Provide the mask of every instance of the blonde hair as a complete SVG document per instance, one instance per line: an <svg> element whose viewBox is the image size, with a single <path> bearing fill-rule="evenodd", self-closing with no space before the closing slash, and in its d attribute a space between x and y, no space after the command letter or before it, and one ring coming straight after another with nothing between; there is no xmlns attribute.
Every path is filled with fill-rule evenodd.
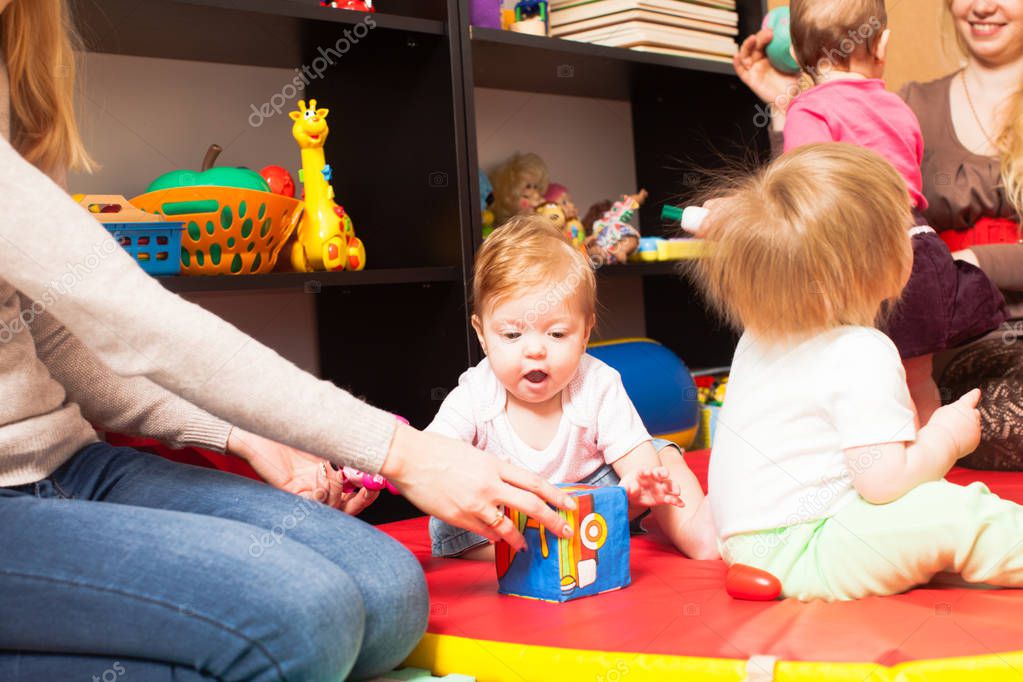
<svg viewBox="0 0 1023 682"><path fill-rule="evenodd" d="M68 168L91 170L94 165L82 142L74 111L74 97L76 66L74 50L79 42L66 0L14 0L0 15L0 41L9 76L11 111L11 144L26 159L51 176L60 176Z"/></svg>
<svg viewBox="0 0 1023 682"><path fill-rule="evenodd" d="M823 63L847 68L851 56L862 49L869 53L887 26L887 17L884 0L790 0L790 34L796 59L800 66L812 76L823 69Z"/></svg>
<svg viewBox="0 0 1023 682"><path fill-rule="evenodd" d="M709 301L735 328L744 328L769 341L788 340L843 325L875 325L883 302L898 297L911 269L912 252L907 230L911 223L908 193L903 179L884 158L864 148L842 143L809 144L780 157L761 171L733 182L726 197L715 202L708 219L709 254L695 265L699 283Z"/></svg>
<svg viewBox="0 0 1023 682"><path fill-rule="evenodd" d="M480 315L514 294L540 286L550 285L549 297L553 303L571 296L578 296L584 315L588 318L596 312L596 280L588 260L547 218L538 215L516 216L494 231L481 246L476 256L472 294L474 314Z"/></svg>
<svg viewBox="0 0 1023 682"><path fill-rule="evenodd" d="M1013 94L1006 124L999 133L995 141L996 148L1000 157L1000 174L1006 197L1017 213L1023 213L1023 87Z"/></svg>

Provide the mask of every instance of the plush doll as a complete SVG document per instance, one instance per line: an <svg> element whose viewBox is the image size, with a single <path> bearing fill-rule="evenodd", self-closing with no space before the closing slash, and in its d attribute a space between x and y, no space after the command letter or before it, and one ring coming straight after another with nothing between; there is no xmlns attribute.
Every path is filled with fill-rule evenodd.
<svg viewBox="0 0 1023 682"><path fill-rule="evenodd" d="M592 234L586 238L585 245L592 262L599 265L621 263L627 262L628 256L639 247L640 232L629 224L634 211L640 207L647 197L646 189L641 191L634 195L625 195L597 220L593 224Z"/></svg>
<svg viewBox="0 0 1023 682"><path fill-rule="evenodd" d="M549 184L549 176L546 164L539 156L533 153L519 154L517 153L491 174L494 192L494 207L495 225L500 225L515 215L532 213L536 207L544 203L544 196Z"/></svg>
<svg viewBox="0 0 1023 682"><path fill-rule="evenodd" d="M550 183L544 199L548 202L552 202L560 206L565 217L564 233L577 247L582 247L587 233L582 221L579 218L578 211L566 187L557 183Z"/></svg>
<svg viewBox="0 0 1023 682"><path fill-rule="evenodd" d="M537 213L549 219L559 231L564 231L566 226L566 220L564 211L562 207L556 203L549 202L542 204L535 209Z"/></svg>

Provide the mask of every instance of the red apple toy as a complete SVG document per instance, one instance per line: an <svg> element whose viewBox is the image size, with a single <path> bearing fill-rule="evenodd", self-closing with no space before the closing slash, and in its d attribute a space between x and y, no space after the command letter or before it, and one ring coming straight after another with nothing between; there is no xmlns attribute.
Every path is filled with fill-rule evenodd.
<svg viewBox="0 0 1023 682"><path fill-rule="evenodd" d="M283 167L275 165L270 165L263 168L260 173L269 186L271 192L293 198L295 195L295 184L293 179L289 172Z"/></svg>

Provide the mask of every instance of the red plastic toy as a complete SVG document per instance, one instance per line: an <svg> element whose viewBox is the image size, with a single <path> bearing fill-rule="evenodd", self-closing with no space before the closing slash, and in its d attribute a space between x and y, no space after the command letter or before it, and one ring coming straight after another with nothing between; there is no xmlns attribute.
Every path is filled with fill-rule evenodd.
<svg viewBox="0 0 1023 682"><path fill-rule="evenodd" d="M285 168L275 165L270 165L263 168L260 173L269 186L271 192L294 198L295 194L295 184L291 175Z"/></svg>
<svg viewBox="0 0 1023 682"><path fill-rule="evenodd" d="M756 601L771 601L777 599L781 592L781 584L777 578L768 572L744 564L732 564L727 571L725 581L726 591L732 598Z"/></svg>

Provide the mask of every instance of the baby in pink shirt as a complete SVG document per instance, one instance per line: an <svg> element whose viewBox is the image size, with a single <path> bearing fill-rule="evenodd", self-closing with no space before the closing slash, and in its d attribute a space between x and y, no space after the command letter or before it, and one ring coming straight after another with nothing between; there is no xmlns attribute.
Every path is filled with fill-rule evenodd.
<svg viewBox="0 0 1023 682"><path fill-rule="evenodd" d="M790 30L793 56L815 85L795 98L787 110L784 131L784 151L817 142L844 142L871 149L890 163L905 181L917 225L907 227L914 251L913 270L900 298L882 329L899 348L920 425L926 423L941 401L932 373L934 352L961 345L996 328L1007 318L1002 295L981 270L965 262L954 260L947 246L925 222L920 212L928 206L922 191L921 166L924 146L919 122L909 106L896 95L887 91L882 80L889 38L884 0L792 0L790 7Z"/></svg>

